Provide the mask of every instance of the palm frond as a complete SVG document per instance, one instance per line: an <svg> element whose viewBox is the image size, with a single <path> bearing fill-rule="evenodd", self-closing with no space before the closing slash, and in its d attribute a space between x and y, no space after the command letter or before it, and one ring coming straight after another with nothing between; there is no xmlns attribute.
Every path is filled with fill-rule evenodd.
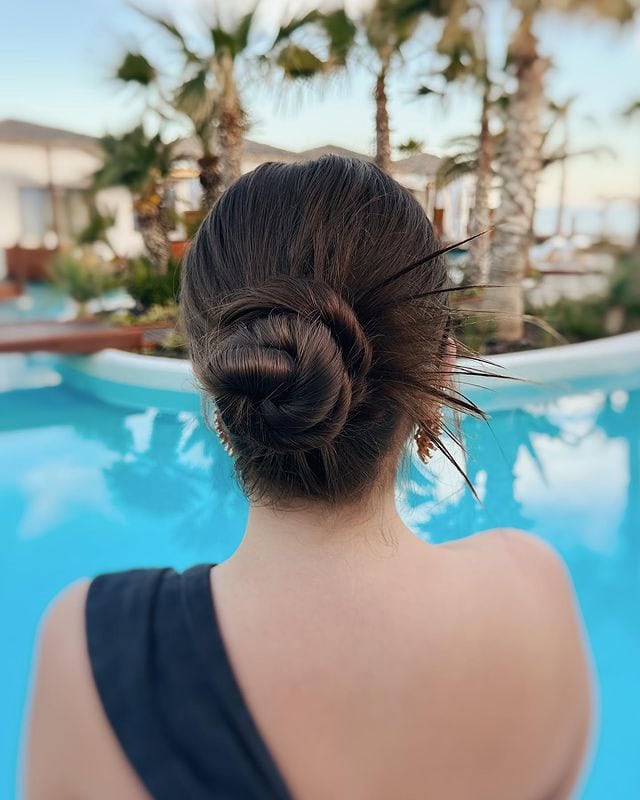
<svg viewBox="0 0 640 800"><path fill-rule="evenodd" d="M436 176L436 182L439 187L443 187L453 182L466 175L476 173L478 166L477 152L473 153L460 153L443 158L438 168Z"/></svg>
<svg viewBox="0 0 640 800"><path fill-rule="evenodd" d="M636 101L632 103L626 108L623 110L622 115L626 118L631 118L640 113L640 100L636 100Z"/></svg>
<svg viewBox="0 0 640 800"><path fill-rule="evenodd" d="M148 138L142 126L138 126L119 137L108 135L102 138L100 142L104 153L104 160L102 165L93 176L94 189L97 190L120 185L125 186L134 192L141 192L153 177L162 178L168 176L174 161L173 149L175 142L165 143L159 134Z"/></svg>
<svg viewBox="0 0 640 800"><path fill-rule="evenodd" d="M309 79L319 74L327 73L337 68L344 67L356 37L357 27L342 8L328 13L322 13L316 10L291 20L280 28L273 43L271 60L281 68L287 78ZM323 49L327 55L321 55L304 44L294 40L295 34L307 30L317 34L318 51Z"/></svg>
<svg viewBox="0 0 640 800"><path fill-rule="evenodd" d="M117 79L125 82L138 84L144 87L149 87L157 78L157 71L144 55L138 52L127 52L117 69L115 75Z"/></svg>
<svg viewBox="0 0 640 800"><path fill-rule="evenodd" d="M210 84L211 78L210 72L207 66L203 66L177 88L173 98L175 108L186 115L197 126L201 125L215 115L218 102L218 94Z"/></svg>
<svg viewBox="0 0 640 800"><path fill-rule="evenodd" d="M328 39L329 59L333 64L344 65L356 38L357 28L344 9L340 8L332 12L320 15L319 23L325 32Z"/></svg>
<svg viewBox="0 0 640 800"><path fill-rule="evenodd" d="M313 23L317 22L320 12L316 10L313 10L300 17L293 18L287 23L280 27L273 43L274 48L282 42L289 39L297 31Z"/></svg>
<svg viewBox="0 0 640 800"><path fill-rule="evenodd" d="M424 142L413 138L409 138L409 139L402 143L397 146L397 150L402 153L408 155L419 153L423 152L424 146Z"/></svg>
<svg viewBox="0 0 640 800"><path fill-rule="evenodd" d="M416 97L423 97L432 95L441 96L444 94L441 91L427 85L423 84L416 89Z"/></svg>
<svg viewBox="0 0 640 800"><path fill-rule="evenodd" d="M542 161L542 169L545 169L553 164L558 163L572 159L587 156L597 158L605 155L615 159L615 153L611 148L604 146L587 148L570 152L560 149L543 156Z"/></svg>
<svg viewBox="0 0 640 800"><path fill-rule="evenodd" d="M369 45L382 57L384 53L396 53L411 36L415 30L419 21L419 14L399 14L396 4L390 0L377 0L363 18L363 26Z"/></svg>
<svg viewBox="0 0 640 800"><path fill-rule="evenodd" d="M250 11L242 16L239 23L233 31L232 36L234 43L234 50L233 55L237 56L247 48L250 34L256 11L255 7Z"/></svg>
<svg viewBox="0 0 640 800"><path fill-rule="evenodd" d="M620 24L625 24L632 21L638 9L637 3L632 0L564 0L559 4L563 10L574 12L585 12L598 16L614 20Z"/></svg>
<svg viewBox="0 0 640 800"><path fill-rule="evenodd" d="M197 63L201 58L189 46L184 36L173 22L159 15L157 15L133 4L133 8L144 17L149 20L169 34L178 44L186 60L191 63Z"/></svg>
<svg viewBox="0 0 640 800"><path fill-rule="evenodd" d="M293 43L289 43L278 54L275 60L277 64L283 71L285 77L289 79L310 79L326 71L326 63L310 50Z"/></svg>
<svg viewBox="0 0 640 800"><path fill-rule="evenodd" d="M428 15L435 18L441 18L457 10L458 0L397 0L394 4L398 18L414 17L420 15Z"/></svg>
<svg viewBox="0 0 640 800"><path fill-rule="evenodd" d="M233 56L235 50L233 35L221 27L217 26L210 28L210 34L216 54L220 54L227 53Z"/></svg>

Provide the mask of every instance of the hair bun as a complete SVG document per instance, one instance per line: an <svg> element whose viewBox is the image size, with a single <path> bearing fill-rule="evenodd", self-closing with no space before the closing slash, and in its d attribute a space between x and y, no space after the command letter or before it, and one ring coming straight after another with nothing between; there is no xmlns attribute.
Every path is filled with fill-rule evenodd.
<svg viewBox="0 0 640 800"><path fill-rule="evenodd" d="M217 343L200 378L213 397L233 440L283 453L301 452L323 447L331 443L343 429L350 413L367 396L366 378L372 359L370 343L349 303L327 284L300 278L283 277L271 279L268 284L237 294L220 309Z"/></svg>

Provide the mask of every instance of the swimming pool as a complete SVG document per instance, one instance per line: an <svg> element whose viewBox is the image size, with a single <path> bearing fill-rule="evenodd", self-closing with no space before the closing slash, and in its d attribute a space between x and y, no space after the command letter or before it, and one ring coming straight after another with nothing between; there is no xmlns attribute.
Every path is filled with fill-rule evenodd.
<svg viewBox="0 0 640 800"><path fill-rule="evenodd" d="M46 283L30 283L25 286L23 294L15 298L0 302L0 324L5 324L13 322L23 322L35 320L58 320L71 319L75 314L76 305L73 300L50 284Z"/></svg>
<svg viewBox="0 0 640 800"><path fill-rule="evenodd" d="M233 551L245 523L246 503L232 482L229 459L203 425L194 403L169 412L133 403L131 407L103 402L77 388L79 382L65 381L56 361L38 357L0 356L0 565L0 625L2 648L0 663L0 798L15 797L15 768L36 623L49 600L64 586L80 576L133 566L172 565L181 568L196 562L221 560ZM591 638L600 683L601 727L595 762L583 796L589 800L624 800L640 796L640 763L637 757L640 729L640 373L635 373L567 388L552 400L543 393L494 414L490 425L467 420L463 427L470 455L466 464L483 503L478 504L447 465L438 460L428 469L415 462L397 496L402 513L417 533L438 542L492 526L517 526L537 533L561 552L572 571Z"/></svg>
<svg viewBox="0 0 640 800"><path fill-rule="evenodd" d="M78 309L77 303L50 283L33 283L26 284L23 294L16 298L0 302L0 324L41 320L51 320L66 321L75 318ZM111 310L118 308L131 308L134 304L129 295L122 289L115 289L107 293L97 300L90 301L87 306L90 311Z"/></svg>

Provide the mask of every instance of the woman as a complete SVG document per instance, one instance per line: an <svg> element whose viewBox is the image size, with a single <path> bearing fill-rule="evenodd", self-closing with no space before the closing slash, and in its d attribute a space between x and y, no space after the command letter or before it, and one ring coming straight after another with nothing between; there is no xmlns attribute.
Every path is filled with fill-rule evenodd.
<svg viewBox="0 0 640 800"><path fill-rule="evenodd" d="M410 533L394 509L394 486L401 455L414 446L423 460L440 448L441 406L478 411L452 388L454 360L445 264L429 222L413 196L375 166L353 160L331 157L296 165L266 164L242 178L225 193L200 228L184 264L181 300L194 370L208 400L215 404L214 427L234 459L237 476L251 503L244 540L228 562L185 572L143 570L104 576L72 586L50 609L42 630L28 745L26 782L28 799L275 798L374 800L553 800L570 797L579 774L589 734L591 680L571 585L556 555L536 539L517 531L493 530L442 546L431 546Z"/></svg>

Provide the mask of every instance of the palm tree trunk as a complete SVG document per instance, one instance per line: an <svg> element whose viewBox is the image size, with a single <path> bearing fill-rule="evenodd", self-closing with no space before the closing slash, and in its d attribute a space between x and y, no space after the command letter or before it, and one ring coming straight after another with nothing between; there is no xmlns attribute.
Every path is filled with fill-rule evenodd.
<svg viewBox="0 0 640 800"><path fill-rule="evenodd" d="M138 213L137 217L140 233L149 256L154 271L158 274L166 274L170 258L170 244L167 229L162 220L159 212L154 213Z"/></svg>
<svg viewBox="0 0 640 800"><path fill-rule="evenodd" d="M523 339L523 317L524 305L522 283L528 261L528 253L532 241L531 221L535 205L535 195L542 164L541 153L542 140L541 117L543 106L543 81L548 62L537 54L537 42L530 30L530 21L518 43L519 47L512 57L517 69L517 89L511 97L506 122L504 148L500 166L502 180L501 201L496 214L496 230L492 245L492 281L501 285L499 303L501 313L496 322L498 340L505 342L517 342Z"/></svg>
<svg viewBox="0 0 640 800"><path fill-rule="evenodd" d="M559 164L560 170L560 179L558 203L556 222L556 230L555 232L557 236L563 236L564 221L566 206L567 167L567 158L568 140L567 121L565 117L564 124L564 131L562 157Z"/></svg>
<svg viewBox="0 0 640 800"><path fill-rule="evenodd" d="M382 64L377 76L375 87L376 125L376 149L375 164L388 173L391 167L391 158L390 131L388 109L388 101L386 89L386 83L388 68L388 63L386 59L383 59Z"/></svg>
<svg viewBox="0 0 640 800"><path fill-rule="evenodd" d="M244 143L245 119L240 103L235 80L233 60L231 56L225 55L222 67L222 73L224 77L224 91L218 129L218 135L221 154L221 167L223 188L226 188L241 176L242 158Z"/></svg>
<svg viewBox="0 0 640 800"><path fill-rule="evenodd" d="M204 209L208 210L214 205L221 193L223 188L222 184L223 178L220 163L220 158L216 155L209 153L205 153L198 161L199 171L199 180L202 191L202 202Z"/></svg>
<svg viewBox="0 0 640 800"><path fill-rule="evenodd" d="M481 116L481 127L478 145L478 160L474 203L469 224L469 235L475 235L488 230L490 225L490 219L489 196L493 174L492 168L493 154L493 142L489 128L490 84L486 80L483 94ZM489 277L489 262L490 242L488 234L480 236L470 243L470 282L475 285L488 283Z"/></svg>
<svg viewBox="0 0 640 800"><path fill-rule="evenodd" d="M242 155L244 143L244 127L242 111L236 109L226 109L221 113L219 125L219 138L222 157L222 165L223 185L225 189L241 176Z"/></svg>

